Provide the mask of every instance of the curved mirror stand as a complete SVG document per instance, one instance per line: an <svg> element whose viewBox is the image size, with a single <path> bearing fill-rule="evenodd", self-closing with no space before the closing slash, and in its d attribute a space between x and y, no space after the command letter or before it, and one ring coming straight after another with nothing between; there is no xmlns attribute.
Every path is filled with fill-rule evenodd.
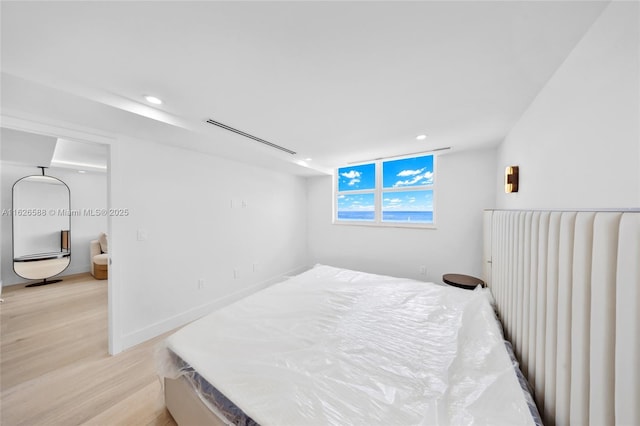
<svg viewBox="0 0 640 426"><path fill-rule="evenodd" d="M16 274L25 279L43 280L26 286L29 287L49 284L60 281L47 279L61 273L69 266L71 253L70 242L70 191L67 185L59 179L49 176L44 176L44 167L41 175L27 176L15 182L13 186L13 267Z"/></svg>

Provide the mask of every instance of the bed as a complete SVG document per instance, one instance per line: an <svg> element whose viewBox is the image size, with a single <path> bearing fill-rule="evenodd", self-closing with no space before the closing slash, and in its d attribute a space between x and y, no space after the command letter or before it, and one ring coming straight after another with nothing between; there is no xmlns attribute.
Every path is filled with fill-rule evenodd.
<svg viewBox="0 0 640 426"><path fill-rule="evenodd" d="M164 379L166 405L179 424L303 425L326 424L408 425L417 424L441 425L458 424L527 425L541 424L537 410L496 318L489 290L480 288L472 291L426 282L364 273L317 264L308 271L267 288L188 325L168 338L159 352L159 372Z"/></svg>

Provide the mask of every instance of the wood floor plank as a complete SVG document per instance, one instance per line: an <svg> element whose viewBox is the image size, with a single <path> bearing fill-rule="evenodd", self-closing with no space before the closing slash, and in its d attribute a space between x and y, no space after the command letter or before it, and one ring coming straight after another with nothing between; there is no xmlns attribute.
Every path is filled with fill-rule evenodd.
<svg viewBox="0 0 640 426"><path fill-rule="evenodd" d="M84 423L83 424L87 426L97 426L116 423L122 425L127 425L168 424L167 420L171 418L165 414L164 400L158 396L162 395L161 382L158 380L146 386L137 392Z"/></svg>
<svg viewBox="0 0 640 426"><path fill-rule="evenodd" d="M161 386L155 371L153 355L156 346L166 335L144 343L115 356L109 356L107 352L107 282L95 280L87 273L66 278L63 282L42 287L28 288L13 286L3 290L4 303L0 307L1 334L0 345L0 385L1 389L0 418L1 425L128 425L176 425L164 406Z"/></svg>

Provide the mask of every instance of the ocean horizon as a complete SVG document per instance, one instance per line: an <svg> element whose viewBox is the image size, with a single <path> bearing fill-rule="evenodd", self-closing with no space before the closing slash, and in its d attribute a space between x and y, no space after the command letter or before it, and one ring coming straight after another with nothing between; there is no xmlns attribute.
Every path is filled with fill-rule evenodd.
<svg viewBox="0 0 640 426"><path fill-rule="evenodd" d="M433 223L433 211L384 211L382 214L382 221L385 222L412 223ZM341 220L364 221L375 221L375 212L371 211L338 211L338 219Z"/></svg>

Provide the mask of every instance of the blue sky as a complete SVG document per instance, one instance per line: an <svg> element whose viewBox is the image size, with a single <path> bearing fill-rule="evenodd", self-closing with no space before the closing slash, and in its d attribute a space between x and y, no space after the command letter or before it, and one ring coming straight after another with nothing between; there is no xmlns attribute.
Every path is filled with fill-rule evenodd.
<svg viewBox="0 0 640 426"><path fill-rule="evenodd" d="M375 189L375 163L367 164L342 168L338 169L338 190L341 191L356 190Z"/></svg>
<svg viewBox="0 0 640 426"><path fill-rule="evenodd" d="M337 199L338 207L338 211L374 211L375 207L374 202L374 193L365 193L362 194L339 195Z"/></svg>
<svg viewBox="0 0 640 426"><path fill-rule="evenodd" d="M418 190L416 191L405 191L383 192L382 207L382 211L433 211L433 190Z"/></svg>
<svg viewBox="0 0 640 426"><path fill-rule="evenodd" d="M427 185L432 185L434 176L433 171L433 155L409 158L405 159L387 161L383 162L383 188L392 188L409 187Z"/></svg>

